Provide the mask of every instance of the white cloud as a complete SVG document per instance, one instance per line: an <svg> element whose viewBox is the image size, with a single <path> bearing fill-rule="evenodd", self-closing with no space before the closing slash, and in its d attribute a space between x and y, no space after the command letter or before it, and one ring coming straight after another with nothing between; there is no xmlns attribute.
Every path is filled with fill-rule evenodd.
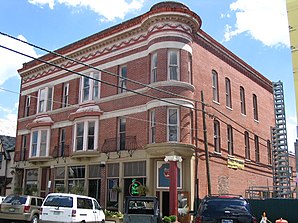
<svg viewBox="0 0 298 223"><path fill-rule="evenodd" d="M271 47L281 45L285 46L289 46L289 36L287 15L286 6L285 0L237 0L230 5L231 13L235 13L236 19L236 24L232 26L227 24L226 28L225 37L225 41L228 41L232 38L238 35L243 33L247 33L254 39L261 41L263 44Z"/></svg>
<svg viewBox="0 0 298 223"><path fill-rule="evenodd" d="M133 0L129 1L123 0L109 0L107 4L107 0L28 0L29 3L41 6L46 5L50 6L49 7L49 8L54 9L55 4L63 4L70 7L76 8L80 7L84 7L89 9L93 11L99 15L104 17L105 19L109 21L113 20L117 18L123 19L125 15L129 12L140 9L142 6L144 2L144 0Z"/></svg>
<svg viewBox="0 0 298 223"><path fill-rule="evenodd" d="M4 118L0 118L0 124L1 122L0 129L0 135L12 136L14 137L16 136L17 118L17 114L9 114Z"/></svg>
<svg viewBox="0 0 298 223"><path fill-rule="evenodd" d="M23 63L32 60L29 58L21 55L10 51L1 47L0 48L0 62L1 60L0 67L0 86L7 80L15 76L19 77L17 70L21 68ZM0 35L0 45L27 54L31 56L37 57L37 55L33 48L33 47L21 42L13 39L6 36ZM26 39L21 35L20 35L16 38L26 41Z"/></svg>

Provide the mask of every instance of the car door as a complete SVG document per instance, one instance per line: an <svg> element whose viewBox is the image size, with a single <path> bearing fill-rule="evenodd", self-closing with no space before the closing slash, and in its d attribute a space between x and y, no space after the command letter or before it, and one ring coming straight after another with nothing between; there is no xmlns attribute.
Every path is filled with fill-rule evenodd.
<svg viewBox="0 0 298 223"><path fill-rule="evenodd" d="M93 212L95 217L95 222L103 222L101 221L105 219L105 217L103 211L101 207L98 202L94 199L93 200L94 208Z"/></svg>

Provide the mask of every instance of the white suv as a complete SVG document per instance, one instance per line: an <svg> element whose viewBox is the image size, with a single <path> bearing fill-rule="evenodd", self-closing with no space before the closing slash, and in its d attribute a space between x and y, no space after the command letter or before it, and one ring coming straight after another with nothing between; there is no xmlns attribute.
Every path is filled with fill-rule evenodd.
<svg viewBox="0 0 298 223"><path fill-rule="evenodd" d="M41 207L40 222L44 223L61 222L61 221L66 222L84 222L89 223L87 222L105 223L105 215L102 209L97 200L91 197L73 194L63 193L52 193L47 195Z"/></svg>

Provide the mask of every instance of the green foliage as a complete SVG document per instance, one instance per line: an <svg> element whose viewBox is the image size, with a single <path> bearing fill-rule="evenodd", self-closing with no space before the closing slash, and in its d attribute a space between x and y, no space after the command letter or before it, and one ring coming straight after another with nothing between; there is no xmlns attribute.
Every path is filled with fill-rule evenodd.
<svg viewBox="0 0 298 223"><path fill-rule="evenodd" d="M85 195L85 193L84 186L83 186L79 184L76 185L73 186L73 188L72 186L69 192L74 194L81 195Z"/></svg>
<svg viewBox="0 0 298 223"><path fill-rule="evenodd" d="M104 212L106 217L116 218L123 219L123 214L121 212L105 210Z"/></svg>
<svg viewBox="0 0 298 223"><path fill-rule="evenodd" d="M166 223L170 223L171 222L171 218L168 216L164 216L163 218L163 222Z"/></svg>
<svg viewBox="0 0 298 223"><path fill-rule="evenodd" d="M163 220L164 223L167 223L176 222L177 217L174 215L170 215L172 216L164 216L162 220Z"/></svg>
<svg viewBox="0 0 298 223"><path fill-rule="evenodd" d="M62 186L58 186L55 188L55 192L58 193L64 193L65 191L65 187L61 185Z"/></svg>

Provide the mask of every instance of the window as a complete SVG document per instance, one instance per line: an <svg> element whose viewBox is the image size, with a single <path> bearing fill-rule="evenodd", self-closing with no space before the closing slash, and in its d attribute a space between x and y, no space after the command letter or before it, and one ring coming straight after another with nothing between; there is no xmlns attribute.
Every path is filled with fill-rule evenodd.
<svg viewBox="0 0 298 223"><path fill-rule="evenodd" d="M127 84L126 77L127 79L127 66L122 66L121 68L120 66L119 82L119 93L121 93L126 92Z"/></svg>
<svg viewBox="0 0 298 223"><path fill-rule="evenodd" d="M67 107L69 104L68 99L69 101L69 83L64 83L63 86L63 90L62 103L62 107Z"/></svg>
<svg viewBox="0 0 298 223"><path fill-rule="evenodd" d="M251 160L250 159L250 147L249 138L249 134L246 130L244 134L245 148L245 159Z"/></svg>
<svg viewBox="0 0 298 223"><path fill-rule="evenodd" d="M267 149L268 163L269 164L271 165L272 163L272 153L271 144L270 140L267 140Z"/></svg>
<svg viewBox="0 0 298 223"><path fill-rule="evenodd" d="M216 71L212 70L212 81L213 97L213 101L219 102L219 96L218 81L218 75Z"/></svg>
<svg viewBox="0 0 298 223"><path fill-rule="evenodd" d="M95 120L88 120L80 121L75 124L75 147L74 145L75 151L79 151L96 150L97 148L97 138L99 133L98 132L98 120L93 119Z"/></svg>
<svg viewBox="0 0 298 223"><path fill-rule="evenodd" d="M260 158L259 143L259 138L256 134L254 137L255 149L255 160L256 162L260 162Z"/></svg>
<svg viewBox="0 0 298 223"><path fill-rule="evenodd" d="M68 192L73 193L72 189L76 188L74 187L80 188L84 188L85 180L85 166L71 166L69 167L68 168Z"/></svg>
<svg viewBox="0 0 298 223"><path fill-rule="evenodd" d="M156 123L155 114L155 110L151 110L153 111L150 111L150 125L149 138L149 142L151 143L155 143L156 141Z"/></svg>
<svg viewBox="0 0 298 223"><path fill-rule="evenodd" d="M152 83L157 81L157 53L153 53L151 57L151 83Z"/></svg>
<svg viewBox="0 0 298 223"><path fill-rule="evenodd" d="M258 120L258 106L257 97L254 93L253 95L253 109L254 119L257 120Z"/></svg>
<svg viewBox="0 0 298 223"><path fill-rule="evenodd" d="M168 53L168 76L169 80L178 80L180 79L179 74L179 51L177 50L169 50Z"/></svg>
<svg viewBox="0 0 298 223"><path fill-rule="evenodd" d="M48 156L49 152L49 143L50 135L49 137L50 131L50 129L40 129L38 130L33 130L31 134L31 143L30 154L30 158L39 157L43 157Z"/></svg>
<svg viewBox="0 0 298 223"><path fill-rule="evenodd" d="M22 140L21 149L21 153L19 159L20 157L20 161L21 161L25 160L26 156L27 148L27 135L22 135Z"/></svg>
<svg viewBox="0 0 298 223"><path fill-rule="evenodd" d="M192 84L192 56L189 52L188 55L188 82Z"/></svg>
<svg viewBox="0 0 298 223"><path fill-rule="evenodd" d="M233 155L234 154L233 147L233 130L232 126L228 125L227 128L227 135L228 149L228 153L229 155Z"/></svg>
<svg viewBox="0 0 298 223"><path fill-rule="evenodd" d="M46 88L39 89L38 96L38 113L44 112L52 110L52 106L53 92L53 88L51 87L44 87Z"/></svg>
<svg viewBox="0 0 298 223"><path fill-rule="evenodd" d="M243 87L241 85L240 90L240 99L241 113L245 115L246 115L246 111L245 96L245 91Z"/></svg>
<svg viewBox="0 0 298 223"><path fill-rule="evenodd" d="M126 146L126 119L122 117L120 118L119 118L118 135L119 140L118 143L118 150L125 150Z"/></svg>
<svg viewBox="0 0 298 223"><path fill-rule="evenodd" d="M31 96L29 95L27 95L25 99L25 107L24 116L26 117L30 115L30 110Z"/></svg>
<svg viewBox="0 0 298 223"><path fill-rule="evenodd" d="M230 79L226 78L225 80L226 92L226 106L230 108L232 108L232 104L231 91L231 86Z"/></svg>
<svg viewBox="0 0 298 223"><path fill-rule="evenodd" d="M167 129L168 135L168 141L173 142L177 142L179 137L178 134L179 133L178 130L179 125L178 118L178 109L173 108L169 108L171 109L168 109L168 131Z"/></svg>
<svg viewBox="0 0 298 223"><path fill-rule="evenodd" d="M60 128L62 129L59 129L59 148L58 152L59 150L58 156L60 157L64 157L65 155L65 138L66 130L64 128Z"/></svg>
<svg viewBox="0 0 298 223"><path fill-rule="evenodd" d="M81 102L89 101L99 99L100 85L99 86L100 73L96 73L92 72L88 75L85 75L81 80L81 89L80 87L81 93Z"/></svg>
<svg viewBox="0 0 298 223"><path fill-rule="evenodd" d="M221 152L220 145L220 124L218 120L214 120L214 144L215 152L221 153L219 152Z"/></svg>

